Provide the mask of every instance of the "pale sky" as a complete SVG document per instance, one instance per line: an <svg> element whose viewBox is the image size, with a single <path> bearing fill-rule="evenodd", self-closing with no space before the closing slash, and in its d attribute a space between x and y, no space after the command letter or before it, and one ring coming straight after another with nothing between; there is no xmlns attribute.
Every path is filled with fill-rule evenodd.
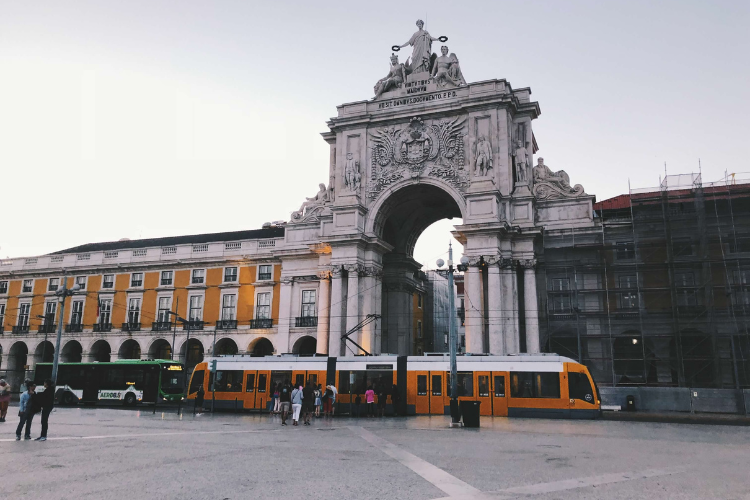
<svg viewBox="0 0 750 500"><path fill-rule="evenodd" d="M372 98L372 85L387 72L391 45L404 43L415 30L415 19L423 18L432 36L448 35L450 51L457 54L468 82L503 77L515 88L530 87L543 112L533 126L542 157L553 170L564 169L599 200L627 192L629 179L633 187L656 186L666 164L670 174L696 172L700 157L704 180L720 180L726 172L743 172L750 147L750 45L747 34L750 18L749 1L611 1L367 2L133 1L0 1L0 258L36 255L90 242L260 228L265 221L284 220L328 178L328 146L320 136L338 104ZM417 245L416 259L430 266L446 250L451 223L445 220L427 230Z"/></svg>

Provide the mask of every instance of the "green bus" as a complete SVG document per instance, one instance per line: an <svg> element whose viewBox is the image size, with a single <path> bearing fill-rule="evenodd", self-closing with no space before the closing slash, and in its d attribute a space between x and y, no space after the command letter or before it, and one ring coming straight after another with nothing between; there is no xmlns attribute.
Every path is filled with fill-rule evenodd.
<svg viewBox="0 0 750 500"><path fill-rule="evenodd" d="M72 363L60 363L58 367L57 385L55 391L55 399L62 405L91 404L121 404L133 406L139 403L151 403L182 400L185 396L185 368L183 364L169 360L119 360L111 362ZM37 363L34 380L37 385L37 392L42 391L44 380L52 377L52 363Z"/></svg>

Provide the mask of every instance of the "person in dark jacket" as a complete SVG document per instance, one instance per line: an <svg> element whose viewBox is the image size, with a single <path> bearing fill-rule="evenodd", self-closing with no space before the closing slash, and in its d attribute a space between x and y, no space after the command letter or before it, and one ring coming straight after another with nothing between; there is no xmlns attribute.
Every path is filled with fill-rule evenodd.
<svg viewBox="0 0 750 500"><path fill-rule="evenodd" d="M195 412L199 413L199 414L203 413L203 409L205 394L205 392L202 384L201 384L196 394L195 403Z"/></svg>
<svg viewBox="0 0 750 500"><path fill-rule="evenodd" d="M55 394L54 395L55 388L51 379L44 380L44 390L36 395L34 399L34 405L41 410L41 433L40 437L36 438L36 441L47 441L48 423L49 416L53 409Z"/></svg>
<svg viewBox="0 0 750 500"><path fill-rule="evenodd" d="M25 425L24 440L31 440L30 430L34 414L33 410L36 385L30 381L26 381L27 391L21 395L19 403L19 424L16 431L16 440L21 440L21 435Z"/></svg>

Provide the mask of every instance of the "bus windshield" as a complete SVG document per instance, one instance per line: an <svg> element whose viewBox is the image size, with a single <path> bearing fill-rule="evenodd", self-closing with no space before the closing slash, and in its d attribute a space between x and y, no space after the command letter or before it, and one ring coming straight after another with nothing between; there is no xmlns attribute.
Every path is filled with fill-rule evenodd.
<svg viewBox="0 0 750 500"><path fill-rule="evenodd" d="M179 394L185 391L185 371L183 366L174 364L176 365L162 365L161 384L161 391L166 394Z"/></svg>

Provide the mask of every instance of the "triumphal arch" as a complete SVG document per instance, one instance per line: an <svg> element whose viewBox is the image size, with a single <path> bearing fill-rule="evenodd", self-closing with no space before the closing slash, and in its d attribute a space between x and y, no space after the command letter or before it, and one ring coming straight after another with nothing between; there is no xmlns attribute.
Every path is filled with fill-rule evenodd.
<svg viewBox="0 0 750 500"><path fill-rule="evenodd" d="M422 266L413 259L414 244L425 229L439 219L461 218L453 234L463 245L470 264L465 274L465 323L467 352L501 354L540 351L536 267L542 229L592 224L592 196L586 195L580 185L571 186L566 172L552 172L539 157L535 166L532 159L538 148L531 123L541 114L539 104L532 100L530 88L513 88L507 80L497 79L468 83L456 54L451 52L446 37L432 37L418 20L417 30L405 44L392 46L387 74L375 84L371 99L339 105L322 138L331 146L328 180L314 197L307 199L285 227L281 305L290 303L291 282L314 269L319 282L317 352L336 356L345 353L341 337L369 315L381 315L351 336L370 353L409 354L415 274Z"/></svg>

